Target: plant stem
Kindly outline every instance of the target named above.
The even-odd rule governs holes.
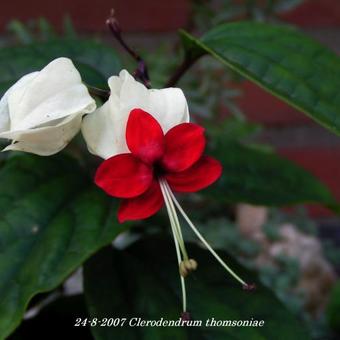
[[[122,36],[122,31],[118,21],[115,17],[114,10],[111,10],[110,16],[107,20],[106,23],[111,32],[115,38],[118,42],[123,48],[137,63],[137,67],[134,73],[135,78],[139,79],[147,88],[151,88],[150,80],[147,66],[145,62],[142,57],[133,50],[125,41]]]
[[[95,87],[93,87],[87,84],[84,84],[87,86],[88,90],[91,95],[96,96],[106,101],[108,100],[110,95],[110,91],[105,90]]]
[[[171,87],[175,86],[180,79],[191,66],[195,63],[198,58],[190,58],[187,56],[186,56],[182,63],[177,69],[175,72],[170,78],[166,84],[165,87]]]

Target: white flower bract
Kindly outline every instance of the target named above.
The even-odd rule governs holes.
[[[29,152],[45,156],[54,154],[62,150],[79,131],[83,115],[94,111],[96,107],[94,99],[90,96],[86,86],[82,82],[80,75],[69,58],[57,58],[40,71],[31,73],[21,78],[7,91],[0,101],[0,138],[9,139],[13,142],[2,151],[15,150]]]
[[[181,89],[177,88],[153,89],[148,89],[142,84],[136,81],[126,70],[122,70],[118,76],[112,76],[108,81],[111,92],[109,100],[92,114],[85,117],[82,126],[82,132],[90,152],[103,158],[106,159],[117,154],[129,152],[126,143],[125,133],[127,120],[131,110],[138,108],[148,112],[158,121],[165,133],[172,127],[181,123],[189,121],[189,113],[186,99]]]

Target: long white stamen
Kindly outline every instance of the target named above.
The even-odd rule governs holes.
[[[164,193],[167,197],[167,201],[169,204],[170,209],[174,224],[175,231],[178,238],[178,241],[181,248],[182,253],[184,260],[189,260],[188,255],[186,250],[181,228],[176,211],[176,210],[171,198],[170,193],[167,188],[166,184],[167,184],[165,180],[161,180],[164,192]]]
[[[213,249],[200,233],[191,221],[182,208],[174,195],[171,190],[167,182],[163,182],[167,189],[168,194],[169,193],[172,200],[183,217],[192,229],[196,235],[217,260],[230,274],[231,275],[244,286],[247,286],[246,282],[241,279],[220,257]]]
[[[166,183],[162,180],[159,181],[161,187],[162,193],[165,201],[168,205],[167,208],[170,221],[170,222],[174,223],[172,225],[174,228],[174,236],[176,239],[178,243],[184,259],[188,259],[188,256],[186,251],[184,242],[181,231],[176,211],[173,204],[171,200],[170,194],[168,193],[165,184]]]
[[[159,182],[160,186],[163,196],[168,213],[172,232],[173,234],[176,251],[178,263],[179,267],[182,261],[178,239],[178,234],[176,233],[176,229],[174,217],[174,213],[171,208],[169,196],[167,194],[165,184],[161,179]],[[183,312],[186,312],[187,306],[186,292],[185,281],[184,276],[180,275],[182,294]],[[176,217],[178,216],[175,213]],[[178,222],[178,217],[177,220]]]

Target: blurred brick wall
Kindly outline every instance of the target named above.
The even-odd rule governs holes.
[[[260,106],[257,114],[253,112],[253,119],[265,122],[270,128],[267,133],[268,139],[279,148],[279,152],[286,157],[298,163],[313,173],[329,186],[339,201],[340,199],[340,138],[329,132],[301,113],[274,99],[270,99],[267,94],[262,97],[258,96],[258,103],[265,101],[273,105],[263,112],[269,112],[265,118]],[[291,12],[284,15],[283,19],[300,27],[308,34],[333,49],[336,53],[340,54],[340,0],[309,0]],[[324,209],[316,208],[311,211],[318,216],[326,216],[330,213]],[[278,111],[277,120],[268,117],[275,116]],[[258,91],[254,90],[252,95]],[[247,88],[247,92],[251,91]]]
[[[110,8],[115,8],[118,17],[125,31],[134,32],[144,32],[143,39],[154,41],[154,36],[158,39],[168,39],[168,35],[161,35],[167,32],[173,32],[187,24],[190,11],[190,0],[173,0],[169,1],[153,0],[97,0],[91,8],[86,0],[60,0],[52,3],[45,0],[33,0],[29,1],[11,0],[3,3],[0,8],[0,31],[4,29],[9,21],[14,18],[25,20],[42,16],[48,19],[57,26],[61,24],[63,16],[68,12],[77,28],[83,32],[105,32],[106,27],[104,23]],[[340,139],[316,124],[302,113],[298,112],[251,83],[247,82],[242,87],[245,95],[239,103],[250,120],[263,123],[268,126],[262,140],[272,144],[281,154],[305,167],[327,183],[340,201]],[[304,31],[340,53],[340,0],[308,0],[303,4],[289,13],[282,14],[282,19],[301,27]],[[313,212],[321,216],[327,214],[325,210],[318,209]]]
[[[106,30],[105,21],[111,8],[114,8],[118,17],[120,22],[126,31],[139,31],[156,32],[173,31],[185,25],[187,21],[189,9],[189,1],[185,0],[173,0],[169,1],[155,0],[99,0],[95,1],[81,0],[59,0],[55,1],[37,0],[24,1],[22,0],[12,0],[8,1],[3,1],[0,7],[0,30],[4,30],[8,22],[13,19],[27,20],[32,18],[45,17],[55,25],[60,27],[63,18],[66,14],[70,15],[76,27],[83,32],[96,32]]]

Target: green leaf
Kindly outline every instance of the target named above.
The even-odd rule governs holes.
[[[329,190],[314,176],[289,160],[280,157],[273,152],[239,144],[220,139],[217,140],[212,152],[215,157],[220,160],[223,166],[223,174],[220,180],[211,187],[207,192],[212,198],[231,203],[245,202],[257,205],[277,206],[288,205],[303,203],[319,203],[337,211],[339,211],[337,204]]]
[[[46,41],[47,40],[52,40],[56,38],[57,36],[57,34],[54,27],[53,26],[46,18],[42,17],[40,17],[37,21],[37,25],[41,39]]]
[[[28,44],[33,42],[34,38],[29,28],[24,25],[21,21],[15,20],[11,20],[7,26],[7,30],[15,35],[18,40],[23,44]]]
[[[64,34],[66,38],[75,39],[78,37],[76,30],[73,24],[72,18],[68,15],[65,15],[63,21],[63,28]]]
[[[188,306],[192,319],[202,321],[201,327],[92,327],[91,331],[97,340],[126,339],[224,339],[256,340],[275,339],[310,339],[309,335],[300,324],[275,297],[269,290],[259,283],[256,293],[245,292],[236,281],[230,278],[223,269],[208,252],[197,246],[192,245],[188,247],[190,256],[198,261],[198,270],[187,278]],[[86,298],[90,317],[103,318],[127,318],[127,323],[134,317],[140,317],[145,320],[178,320],[181,312],[181,296],[179,284],[179,277],[173,240],[163,240],[153,237],[130,246],[125,252],[106,248],[86,263],[84,269],[84,280]],[[257,319],[265,322],[263,327],[206,327],[205,322],[213,317],[217,320],[244,320]],[[236,262],[228,260],[229,264],[246,278],[253,281],[255,274],[242,269]]]
[[[1,185],[0,196],[0,339],[5,338],[19,323],[30,300],[35,294],[51,290],[59,285],[85,260],[100,248],[109,243],[122,231],[129,225],[118,225],[115,215],[115,207],[107,196],[95,188],[83,173],[81,169],[73,159],[59,156],[46,158],[21,154],[10,158],[0,170],[0,181]]]
[[[186,32],[182,32],[185,48],[191,57],[197,57],[206,54],[210,54],[232,69],[308,115],[322,125],[339,135],[340,131],[340,61],[338,55],[291,27],[249,22],[236,22],[219,26],[206,33],[201,39],[197,39]]]
[[[82,75],[84,81],[90,85],[101,87],[107,87],[107,78],[119,72],[121,65],[117,55],[114,49],[102,43],[93,40],[71,39],[57,39],[46,42],[29,44],[24,46],[11,47],[0,49],[0,94],[2,94],[16,81],[22,76],[30,72],[39,70],[52,60],[59,57],[67,57],[72,59]]]

